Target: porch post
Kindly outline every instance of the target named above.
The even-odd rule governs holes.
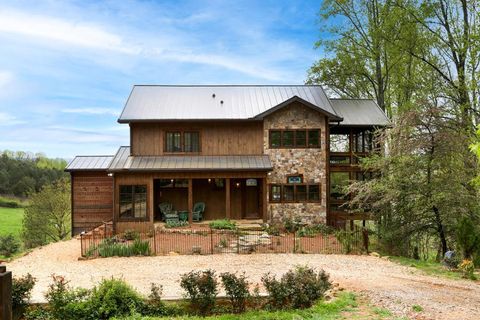
[[[225,181],[226,198],[225,199],[226,217],[228,219],[232,218],[231,217],[231,207],[230,182],[230,178],[226,178]]]
[[[268,203],[267,194],[267,178],[265,175],[262,179],[262,214],[263,222],[267,222],[268,219],[267,214],[267,201]]]
[[[188,220],[189,224],[192,224],[193,220],[193,185],[191,177],[189,180],[188,178]]]

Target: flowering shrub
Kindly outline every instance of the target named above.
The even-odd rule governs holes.
[[[460,270],[463,274],[463,277],[466,278],[474,280],[476,278],[474,274],[475,267],[473,261],[471,260],[466,259],[462,261],[462,263],[458,266]]]

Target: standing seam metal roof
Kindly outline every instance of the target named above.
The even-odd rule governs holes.
[[[343,117],[343,121],[338,124],[341,126],[386,126],[390,125],[390,122],[383,110],[382,111],[375,101],[370,99],[330,99],[331,104],[339,116]]]
[[[239,120],[254,119],[258,116],[290,100],[295,99],[305,102],[334,118],[339,118],[321,86],[315,85],[194,85],[177,86],[163,85],[135,85],[132,90],[118,121],[122,123],[135,121],[172,120]]]
[[[158,156],[130,156],[130,147],[122,146],[118,151],[111,163],[108,171],[201,171],[227,171],[232,170],[269,171],[273,169],[270,159],[268,155],[254,155],[214,156],[176,156],[172,155]]]
[[[77,156],[66,166],[65,171],[69,172],[72,171],[106,171],[108,168],[114,156]]]

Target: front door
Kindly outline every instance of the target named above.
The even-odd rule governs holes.
[[[245,196],[245,202],[244,209],[245,207],[243,218],[246,219],[257,219],[261,218],[260,210],[259,183],[260,179],[246,179],[245,184],[244,192]]]

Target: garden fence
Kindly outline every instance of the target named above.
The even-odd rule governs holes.
[[[332,234],[320,233],[306,235],[302,232],[270,234],[264,231],[239,229],[231,230],[221,230],[208,228],[196,229],[185,228],[171,229],[160,229],[154,228],[137,231],[128,231],[114,236],[110,233],[98,228],[81,235],[81,256],[89,257],[105,256],[107,251],[111,252],[111,246],[121,247],[124,255],[134,255],[135,252],[129,253],[129,248],[133,246],[144,248],[148,245],[148,254],[155,255],[217,254],[232,253],[236,254],[259,253],[306,253],[329,254],[359,253],[363,251],[368,251],[368,233],[361,229],[349,231],[342,230]]]

